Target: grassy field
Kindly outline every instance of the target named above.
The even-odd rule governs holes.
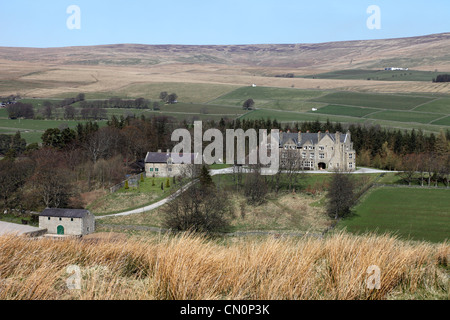
[[[352,70],[342,70],[314,75],[303,76],[303,78],[326,79],[333,79],[354,80],[358,79],[363,80],[396,81],[424,81],[431,82],[433,78],[442,73],[430,71],[420,71],[416,70],[400,71],[371,70],[359,69],[354,69]]]
[[[301,90],[293,88],[281,88],[259,87],[242,87],[226,94],[210,102],[212,104],[228,105],[242,107],[244,101],[250,98],[254,100],[256,108],[271,109],[302,112],[311,110],[313,108],[318,108],[325,105],[309,100],[323,96],[325,92],[317,90]]]
[[[294,88],[253,87],[249,86],[239,88],[235,86],[215,84],[151,83],[136,83],[116,92],[104,92],[86,94],[87,99],[105,99],[114,96],[125,98],[137,98],[139,93],[146,92],[145,97],[159,101],[159,91],[176,92],[179,96],[180,103],[172,105],[163,105],[159,111],[147,109],[107,109],[107,116],[145,115],[150,116],[154,115],[171,117],[178,121],[213,120],[218,121],[222,118],[235,119],[276,119],[280,122],[313,121],[318,120],[323,122],[328,121],[346,123],[363,123],[407,130],[420,129],[426,132],[437,132],[450,126],[450,98],[444,95],[420,94],[383,94],[348,92],[333,92],[325,90],[305,90]],[[8,120],[6,109],[0,109],[0,131],[7,133],[14,133],[19,129],[28,142],[40,142],[40,136],[47,129],[66,124],[70,127],[74,127],[78,121],[47,120]],[[45,99],[27,99],[22,102],[33,104],[39,116]],[[254,99],[256,109],[249,112],[241,109],[243,102],[250,98]],[[54,110],[54,118],[63,118],[63,109]],[[67,94],[58,98],[59,100],[75,94]],[[79,109],[78,102],[75,107]]]
[[[129,187],[129,189],[122,188],[114,193],[108,193],[105,195],[88,204],[87,207],[94,215],[101,215],[112,214],[135,209],[152,204],[170,195],[171,190],[177,187],[173,185],[172,179],[169,179],[169,187],[166,186],[167,180],[166,178],[145,178],[143,182],[139,182],[139,187]],[[161,188],[161,184],[163,184],[163,189]]]
[[[381,187],[373,190],[367,194],[360,204],[354,208],[355,215],[340,222],[338,227],[345,228],[350,232],[357,233],[363,233],[367,231],[374,231],[380,233],[390,232],[396,234],[402,238],[422,241],[441,242],[448,238],[450,234],[450,213],[447,208],[450,206],[450,190],[440,189],[429,189],[398,187]]]
[[[315,98],[314,101],[332,104],[345,105],[393,110],[409,110],[420,105],[434,100],[433,98],[418,96],[395,95],[389,94],[371,94],[352,92],[335,92],[319,98]]]

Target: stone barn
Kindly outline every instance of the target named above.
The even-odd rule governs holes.
[[[89,234],[95,231],[95,216],[87,210],[83,209],[66,209],[46,208],[39,216],[39,227],[47,229],[48,234],[65,235],[71,235],[80,236]]]

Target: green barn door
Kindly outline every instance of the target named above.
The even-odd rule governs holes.
[[[60,226],[57,227],[57,234],[60,235],[64,235],[64,227],[60,225]]]

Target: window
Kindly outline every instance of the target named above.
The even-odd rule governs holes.
[[[72,217],[71,219],[72,223],[74,220]]]
[[[49,218],[48,216],[48,220],[51,220],[50,216]]]
[[[60,216],[59,221],[62,221],[62,218]]]
[[[323,146],[319,146],[319,150],[322,151],[324,151],[325,148]]]
[[[155,172],[159,172],[159,168],[155,168]]]
[[[324,159],[325,158],[325,154],[324,153],[320,153],[319,155],[319,159]]]
[[[150,168],[150,172],[153,172],[153,168]]]
[[[311,159],[314,159],[315,158],[315,154],[313,153],[311,153],[310,156]]]
[[[307,153],[305,152],[302,153],[302,158],[305,159],[306,159]]]
[[[349,163],[349,168],[353,168],[353,163]]]
[[[168,171],[171,172],[172,172],[172,168],[168,168]]]
[[[309,146],[309,150],[314,150],[314,147],[313,146]]]
[[[349,155],[349,159],[353,159],[353,154],[351,152]]]

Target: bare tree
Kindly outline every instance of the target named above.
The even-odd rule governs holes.
[[[329,216],[337,220],[350,212],[350,209],[353,204],[354,198],[354,186],[349,174],[347,173],[336,171],[333,175],[330,184],[329,190],[327,196],[328,200],[327,205],[327,212]]]
[[[247,199],[247,203],[254,205],[260,205],[266,202],[266,197],[268,190],[267,182],[264,176],[261,175],[261,167],[256,165],[251,167],[251,172],[247,174],[245,179],[244,186],[244,194]]]

